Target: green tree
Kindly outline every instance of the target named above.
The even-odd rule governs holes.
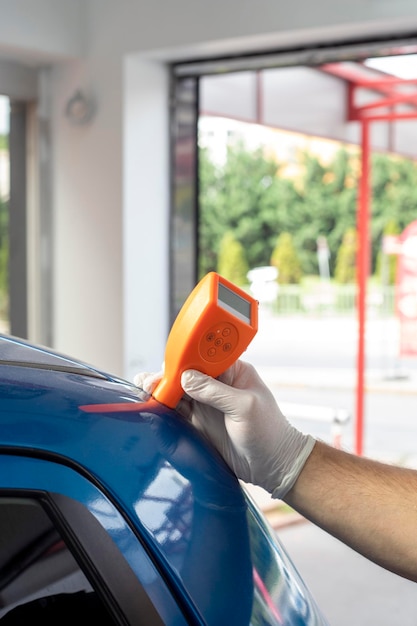
[[[337,255],[335,271],[335,280],[342,284],[354,283],[356,280],[357,256],[357,231],[353,228],[349,228],[344,235],[343,240]]]
[[[219,224],[219,207],[223,203],[222,196],[222,168],[216,165],[211,161],[209,153],[206,149],[200,149],[199,154],[199,178],[200,194],[199,201],[200,209],[199,214],[198,237],[198,245],[199,253],[198,257],[200,277],[204,276],[207,272],[216,270],[219,247],[221,239],[225,231],[225,227],[223,223]]]
[[[329,166],[323,166],[318,159],[307,154],[303,155],[300,167],[301,173],[297,180],[285,176],[285,168],[261,150],[249,151],[241,145],[229,147],[225,164],[218,167],[210,163],[209,154],[203,149],[200,154],[200,202],[199,243],[200,275],[215,268],[221,237],[230,229],[244,246],[250,268],[268,264],[279,232],[291,232],[304,274],[318,274],[316,236],[326,234],[331,252],[330,262],[333,263],[345,230],[355,224],[356,206],[356,191],[353,158],[347,151],[341,150]]]
[[[340,247],[347,230],[356,228],[359,151],[342,147],[335,155],[331,162],[324,164],[316,157],[310,154],[301,155],[299,176],[295,179],[287,177],[285,168],[262,150],[250,151],[239,145],[229,147],[226,161],[222,166],[211,163],[207,152],[201,150],[200,187],[199,254],[200,274],[216,268],[220,242],[225,232],[232,231],[243,246],[250,268],[268,264],[279,233],[291,233],[304,275],[319,274],[317,254],[317,236],[326,236],[330,252],[330,274],[334,275]],[[376,153],[372,157],[370,223],[371,253],[371,272],[378,271],[377,259],[384,230],[388,221],[394,220],[401,231],[417,217],[417,164],[413,161],[393,155]]]
[[[370,222],[370,226],[372,245],[372,267],[378,269],[377,258],[379,254],[382,237],[389,223],[396,224],[397,232],[402,232],[407,225],[416,219],[417,215],[417,163],[412,160],[392,155],[375,153],[372,159],[372,216]]]
[[[293,218],[287,222],[286,229],[293,234],[295,247],[299,253],[304,274],[319,274],[317,254],[317,236],[326,236],[330,252],[329,264],[331,276],[334,272],[337,252],[342,242],[343,236],[347,229],[355,227],[357,187],[354,165],[356,157],[344,149],[340,149],[331,162],[325,165],[321,164],[318,158],[309,154],[304,154],[302,161],[303,173],[299,181],[300,189],[300,199],[297,205],[292,210]]]
[[[199,270],[201,275],[215,268],[221,240],[226,232],[231,231],[244,247],[249,267],[267,265],[278,233],[282,230],[281,219],[286,215],[287,207],[293,204],[297,194],[291,182],[277,176],[278,165],[273,158],[264,154],[262,150],[249,151],[241,145],[228,148],[226,164],[219,166],[210,163],[208,153],[202,149],[200,153],[200,208],[199,231]]]
[[[278,270],[278,282],[284,284],[299,283],[302,276],[302,272],[301,267],[297,253],[293,244],[293,239],[291,233],[285,232],[279,235],[276,245],[271,256],[271,265],[275,266]]]
[[[400,230],[396,221],[394,220],[389,220],[386,225],[383,232],[380,248],[377,255],[376,266],[376,275],[380,278],[380,282],[384,285],[391,285],[395,284],[397,268],[397,255],[388,255],[383,252],[382,247],[382,241],[385,236],[396,236],[400,234]]]
[[[220,244],[218,259],[218,265],[217,269],[218,273],[237,285],[243,285],[247,283],[247,275],[249,268],[245,256],[245,252],[243,247],[239,241],[237,241],[232,232],[228,231],[223,237]]]

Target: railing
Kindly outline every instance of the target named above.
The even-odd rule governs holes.
[[[313,314],[329,312],[333,314],[347,314],[352,313],[356,310],[357,290],[357,285],[334,285],[324,284],[309,288],[298,285],[280,285],[276,300],[268,305],[275,313],[283,315],[301,313],[309,313]],[[367,296],[368,309],[381,315],[392,315],[395,311],[395,286],[384,287],[378,286],[369,286]]]

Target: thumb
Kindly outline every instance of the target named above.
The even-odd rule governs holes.
[[[183,389],[189,396],[195,400],[211,406],[224,413],[231,413],[236,405],[236,396],[243,392],[196,370],[187,370],[182,373],[181,382]]]

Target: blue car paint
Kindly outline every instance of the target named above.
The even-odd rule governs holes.
[[[177,624],[180,610],[172,611],[172,603],[187,607],[187,623],[216,625],[277,624],[322,625],[326,622],[286,553],[257,509],[219,455],[188,422],[175,412],[155,402],[149,403],[134,385],[71,359],[8,337],[0,336],[0,451],[2,464],[13,463],[13,469],[2,472],[15,487],[67,491],[97,515],[97,497],[115,513],[99,520],[116,541],[167,624]],[[127,549],[115,530],[122,518],[127,520],[147,548],[150,560],[148,569],[138,570],[135,550]],[[134,402],[136,411],[89,412],[79,407]],[[153,594],[147,580],[152,569],[163,573],[167,586],[162,594]],[[44,464],[53,464],[55,469],[48,481]],[[87,490],[96,490],[95,500],[82,494]],[[0,488],[7,487],[3,478]]]

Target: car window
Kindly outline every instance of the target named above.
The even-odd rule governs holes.
[[[262,624],[267,624],[271,626],[278,626],[285,624],[304,626],[327,626],[327,622],[320,611],[304,582],[270,526],[261,515],[247,492],[248,512],[248,522],[250,537],[253,571],[254,590],[251,626]]]
[[[34,368],[49,369],[60,371],[68,371],[96,377],[101,379],[105,379],[104,375],[88,365],[74,360],[66,356],[51,352],[41,347],[32,346],[23,340],[19,340],[5,336],[0,336],[0,351],[1,357],[0,364],[25,366]]]
[[[91,623],[99,623],[105,626],[116,623],[70,551],[56,526],[38,501],[33,499],[15,498],[0,498],[0,620],[3,625],[34,623],[38,620],[45,625],[71,621],[78,618],[91,619]]]

